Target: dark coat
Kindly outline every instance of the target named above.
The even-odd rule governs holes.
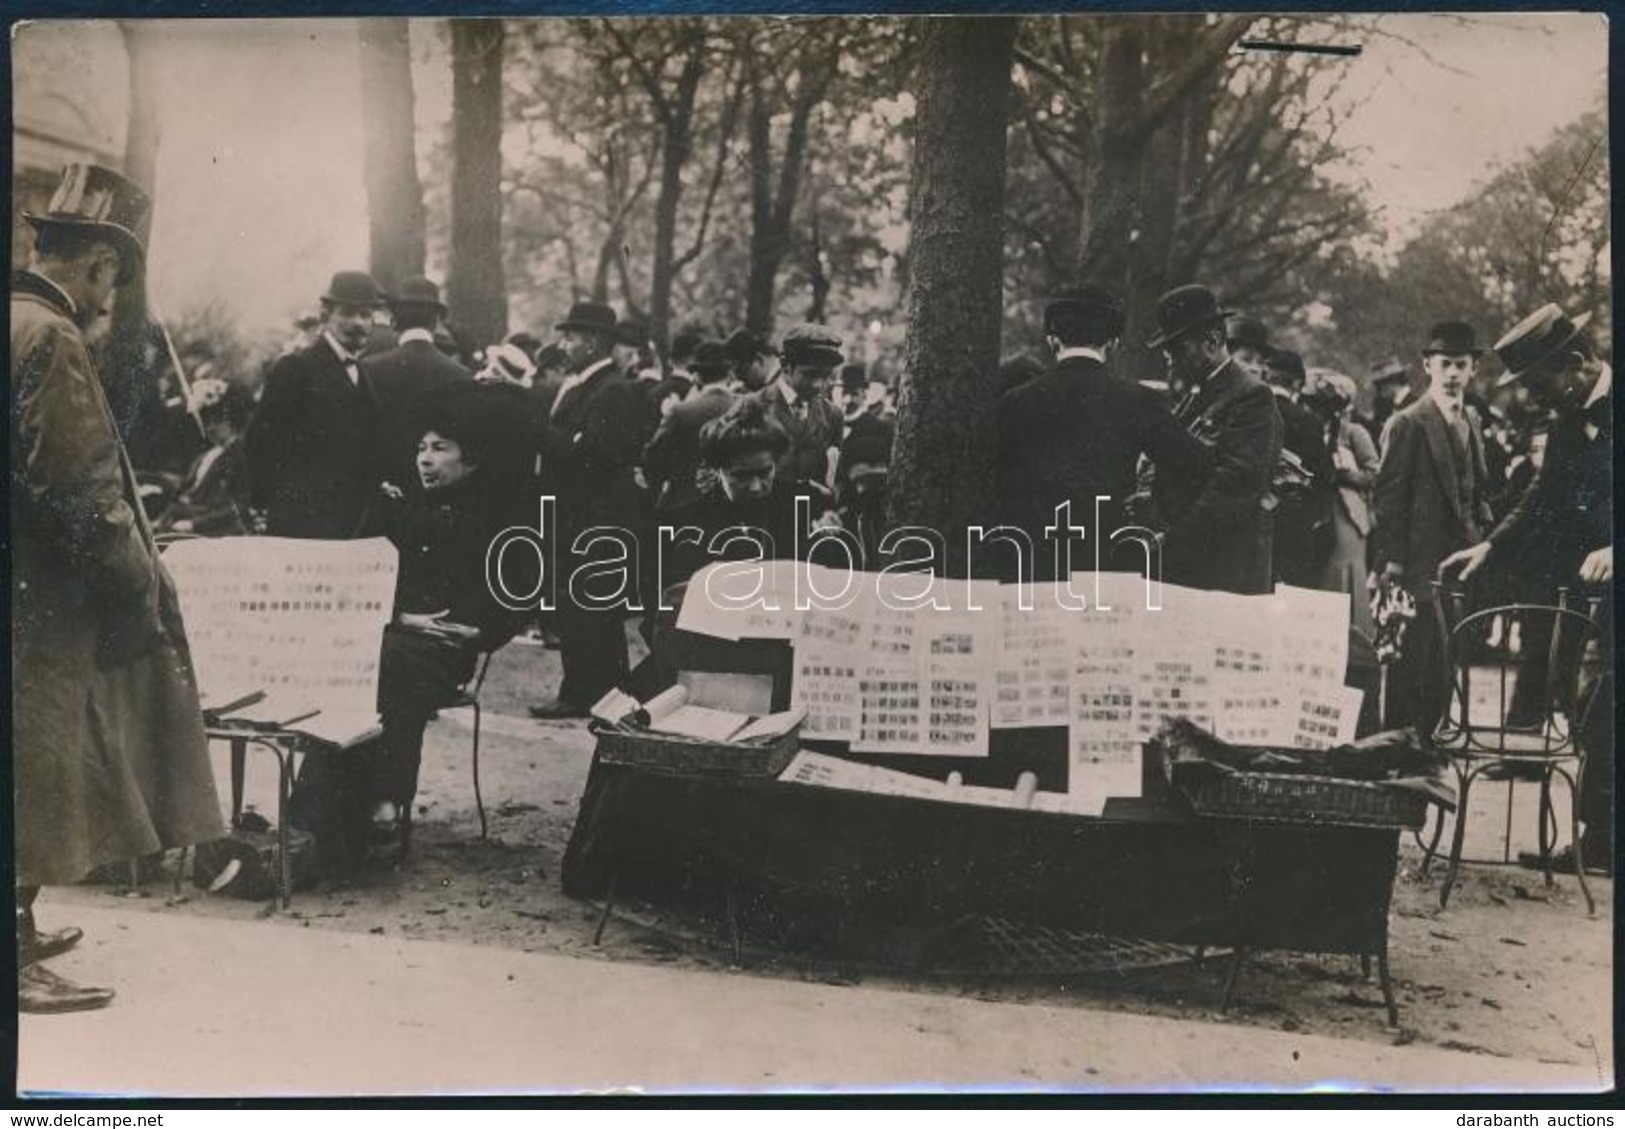
[[[367,372],[361,369],[359,383],[353,385],[332,347],[322,338],[308,349],[280,358],[268,372],[261,400],[246,438],[252,503],[266,513],[270,536],[345,539],[355,537],[369,505],[377,498],[384,462],[379,453],[379,408]]]
[[[43,279],[25,272],[12,280],[11,319],[12,749],[16,805],[16,884],[26,886],[74,882],[99,865],[210,840],[224,835],[185,634],[173,585],[158,557],[105,396],[67,302]]]
[[[1074,548],[1073,569],[1092,568],[1096,497],[1107,497],[1100,510],[1103,538],[1128,524],[1124,503],[1136,490],[1136,468],[1141,455],[1149,456],[1161,471],[1195,477],[1207,463],[1207,450],[1185,430],[1153,391],[1115,376],[1103,363],[1077,355],[1001,396],[998,407],[997,522],[1019,527],[1034,541],[1041,576],[1053,571],[1054,542],[1046,540],[1045,529],[1055,523],[1057,505],[1070,501],[1072,523],[1092,529],[1083,546],[1084,558]],[[1118,556],[1129,567],[1143,567],[1143,552],[1109,554],[1102,541],[1103,564]]]
[[[831,473],[829,450],[840,446],[844,420],[841,411],[826,399],[820,398],[807,403],[804,420],[785,398],[787,376],[782,376],[752,395],[764,404],[768,416],[789,436],[790,445],[778,462],[778,477],[793,481],[807,481],[825,486],[829,485]]]
[[[636,470],[656,422],[642,384],[605,363],[584,382],[558,395],[543,437],[543,490],[557,497],[559,528],[565,533],[595,524],[638,530],[647,516],[647,497],[637,481]]]
[[[1446,421],[1433,396],[1427,396],[1393,414],[1387,425],[1373,499],[1372,559],[1379,570],[1391,562],[1400,565],[1406,590],[1417,600],[1432,600],[1431,583],[1444,556],[1476,543],[1485,534],[1490,516],[1483,492],[1484,470],[1483,446],[1476,419],[1468,412],[1470,442],[1468,506],[1462,509]]]
[[[691,501],[699,493],[701,465],[700,433],[704,426],[724,413],[736,402],[737,397],[722,384],[714,384],[697,389],[691,396],[676,404],[659,426],[644,453],[644,470],[647,483],[656,500],[656,507],[664,511]]]
[[[471,379],[471,374],[457,361],[441,352],[431,341],[414,340],[361,360],[361,368],[371,385],[378,407],[379,442],[384,462],[381,472],[385,481],[404,487],[415,480],[414,467],[416,447],[421,435],[417,433],[416,405],[423,394]]]
[[[177,521],[185,520],[191,524],[190,532],[203,536],[238,536],[247,533],[245,522],[249,503],[247,463],[244,444],[240,436],[231,440],[214,459],[204,466],[208,451],[193,460],[175,501],[168,506],[154,524],[160,533],[171,531]]]
[[[1282,447],[1296,458],[1310,477],[1310,484],[1278,499],[1280,504],[1274,514],[1274,556],[1276,572],[1287,584],[1311,586],[1330,547],[1332,514],[1336,501],[1337,483],[1324,423],[1318,416],[1280,391],[1276,391],[1276,406],[1282,420]]]
[[[1197,588],[1250,594],[1269,593],[1273,586],[1273,475],[1282,445],[1283,426],[1270,389],[1231,362],[1183,400],[1174,413],[1187,430],[1209,448],[1211,461],[1199,474],[1165,473],[1158,467],[1153,495],[1166,526],[1163,553],[1164,578],[1169,582]]]

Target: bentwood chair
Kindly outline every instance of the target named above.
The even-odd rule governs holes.
[[[1571,841],[1576,844],[1576,876],[1590,913],[1596,912],[1579,847],[1579,794],[1587,757],[1579,735],[1585,731],[1585,710],[1612,707],[1594,695],[1582,702],[1579,687],[1581,665],[1599,642],[1596,599],[1583,611],[1571,606],[1567,590],[1559,590],[1557,605],[1510,604],[1467,611],[1465,593],[1435,582],[1434,612],[1443,641],[1447,700],[1430,744],[1448,756],[1457,780],[1457,809],[1447,872],[1440,894],[1440,907],[1447,905],[1461,863],[1472,784],[1481,779],[1506,780],[1508,793],[1503,859],[1467,859],[1482,864],[1510,864],[1513,792],[1519,780],[1539,783],[1538,845],[1547,886],[1552,884],[1551,855],[1558,824],[1551,796],[1553,777],[1561,777],[1570,790]],[[1545,647],[1526,646],[1520,655],[1493,651],[1485,644],[1498,616],[1506,632],[1516,626],[1523,640],[1545,641]],[[1445,819],[1442,809],[1437,816],[1423,871],[1425,875],[1437,853]]]

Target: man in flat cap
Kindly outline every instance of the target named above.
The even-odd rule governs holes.
[[[417,401],[426,393],[470,379],[468,369],[436,347],[434,333],[448,312],[437,285],[427,277],[416,276],[403,279],[386,301],[398,336],[395,347],[363,359],[361,366],[377,397],[381,448],[386,463],[381,471],[384,480],[410,491],[418,490],[415,466],[418,436],[414,425]]]
[[[644,491],[638,482],[637,467],[654,427],[655,417],[638,379],[617,369],[611,353],[617,341],[615,310],[600,302],[577,302],[557,327],[559,342],[574,369],[556,396],[542,439],[543,490],[557,498],[557,526],[561,544],[569,547],[579,531],[601,525],[640,533],[648,517]],[[571,556],[560,556],[557,598],[563,676],[555,699],[530,709],[532,716],[549,720],[586,717],[602,695],[623,680],[629,670],[622,610],[597,608],[573,599],[568,583]]]
[[[1024,529],[1036,549],[1031,575],[1044,580],[1064,578],[1068,571],[1086,568],[1099,541],[1103,566],[1135,571],[1146,567],[1142,550],[1131,543],[1110,544],[1111,533],[1128,524],[1125,507],[1136,486],[1136,469],[1141,456],[1148,456],[1162,472],[1196,475],[1205,461],[1205,448],[1182,427],[1155,392],[1116,375],[1109,356],[1122,332],[1125,317],[1117,298],[1098,286],[1086,285],[1061,294],[1046,306],[1043,318],[1044,338],[1056,357],[1055,367],[1003,393],[998,403],[997,515],[999,523]],[[1057,526],[1057,509],[1068,504],[1071,525],[1088,529],[1081,544],[1074,544],[1070,566],[1061,545],[1046,531]],[[1104,497],[1096,530],[1096,498]]]
[[[380,444],[379,404],[369,375],[360,364],[377,313],[386,301],[373,277],[361,271],[336,272],[321,299],[322,329],[319,339],[307,349],[280,358],[267,374],[259,408],[245,438],[252,507],[262,515],[265,532],[273,536],[324,539],[347,539],[356,537],[369,508],[376,502],[386,463]]]
[[[1146,344],[1163,352],[1168,360],[1171,383],[1189,388],[1173,412],[1183,427],[1207,446],[1211,457],[1199,474],[1157,470],[1152,493],[1164,531],[1163,554],[1164,579],[1175,584],[1249,594],[1269,593],[1273,586],[1272,480],[1282,447],[1282,422],[1269,387],[1235,363],[1228,351],[1225,322],[1230,315],[1207,286],[1189,285],[1173,289],[1160,298],[1156,312],[1158,331]]]
[[[1612,874],[1613,760],[1613,472],[1611,367],[1597,358],[1585,330],[1591,315],[1567,316],[1556,304],[1547,304],[1518,323],[1495,344],[1495,351],[1506,370],[1498,385],[1521,384],[1539,405],[1555,414],[1542,464],[1533,484],[1509,514],[1485,539],[1444,559],[1440,570],[1466,579],[1482,568],[1547,557],[1558,584],[1585,599],[1598,600],[1600,638],[1582,659],[1582,687],[1576,703],[1580,742],[1588,757],[1580,787],[1579,815],[1585,826],[1579,847],[1580,864]],[[1524,639],[1526,661],[1541,662],[1546,650]],[[1553,864],[1566,866],[1574,863],[1572,844]]]
[[[768,415],[790,438],[790,444],[778,463],[778,476],[787,482],[807,482],[828,492],[832,486],[835,458],[842,436],[842,413],[827,397],[832,377],[844,360],[841,338],[824,326],[804,323],[793,326],[785,333],[780,350],[782,368],[776,379],[753,395],[763,403]]]
[[[1421,355],[1430,384],[1427,395],[1395,413],[1387,425],[1373,498],[1372,558],[1380,585],[1401,587],[1417,604],[1417,617],[1408,631],[1400,658],[1391,671],[1385,726],[1392,728],[1410,725],[1430,735],[1443,709],[1442,644],[1434,617],[1432,584],[1445,557],[1482,539],[1491,516],[1484,491],[1485,472],[1484,449],[1479,422],[1464,400],[1481,354],[1472,327],[1456,320],[1435,323]]]
[[[150,204],[139,187],[108,168],[71,164],[44,215],[24,214],[37,231],[29,267],[13,276],[10,309],[11,434],[12,704],[19,1009],[28,1013],[73,1011],[105,1006],[113,992],[71,984],[40,963],[72,947],[82,937],[79,929],[40,930],[33,909],[41,886],[76,883],[97,867],[214,839],[224,834],[178,600],[155,547],[99,376],[85,347],[84,330],[142,268]]]

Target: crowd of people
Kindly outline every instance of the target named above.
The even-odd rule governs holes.
[[[882,565],[897,388],[848,358],[841,338],[824,325],[792,325],[774,343],[742,328],[717,340],[682,332],[663,357],[645,326],[596,301],[575,302],[545,340],[521,331],[470,354],[447,329],[448,309],[433,281],[412,277],[387,293],[364,271],[333,275],[300,345],[270,365],[256,399],[224,374],[193,371],[182,410],[200,425],[179,486],[150,505],[158,533],[341,539],[386,535],[401,549],[394,619],[383,641],[379,704],[385,734],[355,780],[325,784],[323,824],[359,831],[328,837],[323,849],[345,855],[379,838],[406,843],[427,720],[456,697],[478,660],[525,630],[558,645],[563,673],[553,695],[530,710],[540,720],[583,718],[606,691],[629,684],[627,621],[637,602],[617,602],[553,573],[552,612],[515,611],[493,596],[485,553],[496,531],[536,519],[539,498],[552,498],[561,546],[610,528],[649,542],[658,526],[699,529],[662,562],[659,584],[679,583],[716,555],[791,555],[819,543],[796,526],[843,530],[860,566]],[[1585,320],[1548,305],[1506,331],[1494,348],[1504,371],[1489,402],[1476,385],[1481,348],[1471,326],[1442,320],[1416,342],[1423,385],[1395,358],[1373,373],[1374,409],[1362,417],[1356,381],[1275,346],[1261,321],[1224,308],[1212,288],[1188,284],[1161,297],[1149,346],[1167,358],[1166,380],[1131,381],[1117,370],[1126,314],[1114,294],[1086,284],[1049,301],[1042,325],[1053,363],[1017,357],[999,370],[993,525],[1023,531],[1034,546],[1083,541],[1111,569],[1158,568],[1168,583],[1257,594],[1283,582],[1350,594],[1356,667],[1376,668],[1371,606],[1399,593],[1426,609],[1438,579],[1500,576],[1498,594],[1546,602],[1559,587],[1590,586],[1606,598],[1611,577],[1611,370],[1594,355]],[[13,507],[22,506],[15,561],[19,685],[64,708],[75,678],[131,709],[108,684],[109,668],[149,684],[185,644],[136,486],[80,336],[86,319],[142,261],[144,205],[137,188],[108,171],[79,165],[38,227],[35,262],[13,281]],[[211,784],[188,794],[214,815],[161,828],[149,793],[176,783],[129,779],[109,818],[131,834],[92,845],[70,839],[88,814],[63,802],[19,806],[19,898],[43,882],[69,880],[99,863],[219,834]],[[92,786],[62,777],[61,748],[127,746],[164,717],[133,719],[113,733],[83,733],[83,716],[47,716],[37,706],[17,714],[19,795],[83,796]],[[1386,715],[1367,725],[1432,727],[1442,696],[1441,638],[1423,611],[1391,672]],[[1611,860],[1611,709],[1599,709],[1585,742],[1596,766],[1584,776],[1585,858]],[[20,913],[19,938],[42,1006],[95,1006],[89,990],[48,979],[37,961],[57,944]],[[1077,557],[1035,551],[1020,575],[1052,578]],[[187,721],[179,757],[207,776],[201,728]],[[108,661],[100,651],[122,639],[120,617],[139,619],[139,646]],[[766,544],[714,536],[739,526],[768,531]]]

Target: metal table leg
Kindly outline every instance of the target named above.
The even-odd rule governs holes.
[[[1391,979],[1386,943],[1383,948],[1378,954],[1378,967],[1380,984],[1387,1011],[1388,1025],[1392,1027],[1398,1027],[1398,1012]]]

